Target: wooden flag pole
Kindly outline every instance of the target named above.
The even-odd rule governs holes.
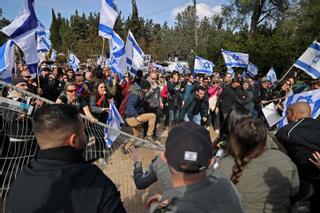
[[[277,87],[279,83],[283,81],[285,78],[291,71],[294,66],[293,64],[288,71],[283,75],[279,81],[277,81],[277,84],[273,87],[276,88]]]

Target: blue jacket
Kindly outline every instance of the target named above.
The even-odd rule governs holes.
[[[126,118],[136,117],[140,114],[144,113],[144,110],[145,102],[141,96],[140,97],[140,92],[141,88],[136,84],[133,84],[130,89],[130,94],[129,94],[127,106],[125,112]]]

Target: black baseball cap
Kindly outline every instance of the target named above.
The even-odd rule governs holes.
[[[165,156],[169,165],[176,170],[185,173],[198,173],[203,171],[207,169],[209,165],[209,161],[213,155],[213,149],[209,132],[207,129],[192,122],[183,122],[171,130],[167,138],[165,149]]]

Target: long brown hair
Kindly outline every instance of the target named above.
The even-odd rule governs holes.
[[[104,84],[106,88],[106,85],[104,81],[100,80],[99,79],[96,83],[95,81],[94,87],[92,93],[92,94],[96,96],[97,99],[101,97],[99,94],[98,89],[98,88],[100,84]]]
[[[262,121],[252,118],[247,118],[239,123],[234,130],[230,137],[229,152],[234,158],[236,164],[233,166],[232,173],[230,179],[234,184],[238,183],[243,171],[245,167],[252,159],[257,157],[261,155],[265,150],[266,143],[267,137],[267,130],[264,125]]]

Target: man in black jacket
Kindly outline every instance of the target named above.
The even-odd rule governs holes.
[[[295,164],[296,164],[301,178],[306,177],[315,176],[320,177],[320,172],[317,168],[313,163],[309,161],[309,158],[312,157],[312,153],[317,150],[320,151],[320,121],[311,118],[311,108],[307,103],[303,102],[299,102],[289,106],[287,110],[287,117],[289,124],[285,126],[277,132],[276,136],[279,141],[284,145],[289,155]]]
[[[287,110],[287,117],[289,124],[285,126],[276,133],[277,138],[285,147],[287,151],[289,156],[292,160],[297,166],[299,174],[299,178],[312,184],[314,188],[314,195],[311,201],[310,212],[320,212],[319,201],[320,203],[320,170],[309,160],[315,160],[312,154],[316,151],[320,151],[320,122],[316,120],[311,117],[311,108],[307,103],[303,102],[299,102],[289,106]]]
[[[84,131],[84,125],[75,107],[68,105],[48,105],[37,110],[33,119],[33,131],[40,149],[36,155],[22,171],[15,181],[12,188],[9,193],[8,202],[9,211],[13,213],[18,212],[30,213],[35,212],[121,212],[126,212],[120,199],[120,194],[111,180],[103,174],[97,166],[86,163],[81,154],[86,145],[86,139]]]
[[[236,96],[237,98],[237,89],[239,86],[240,85],[238,80],[236,79],[232,79],[232,81],[231,85],[227,85],[223,88],[222,93],[221,93],[217,102],[218,105],[220,110],[221,110],[223,118],[224,121],[228,113],[230,113],[232,109],[237,103]]]
[[[206,96],[206,89],[201,86],[197,88],[196,92],[189,97],[183,107],[181,111],[180,118],[180,120],[189,121],[191,121],[199,125],[203,122],[203,123],[207,121],[208,115],[208,110],[209,106],[208,99]]]

